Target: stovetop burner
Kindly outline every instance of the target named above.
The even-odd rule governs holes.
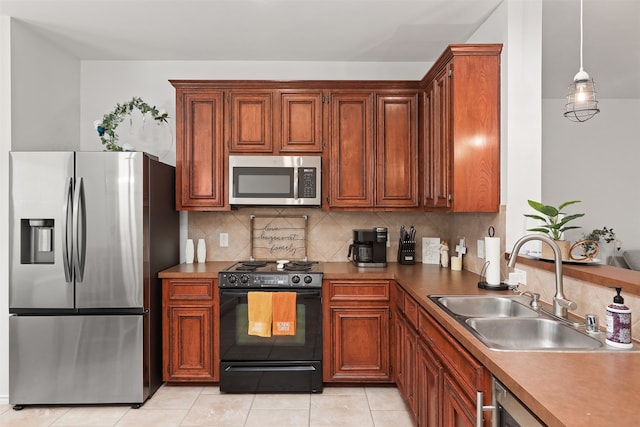
[[[235,263],[235,268],[232,268],[236,271],[255,271],[259,268],[267,266],[267,262],[263,261],[242,261],[236,264]]]

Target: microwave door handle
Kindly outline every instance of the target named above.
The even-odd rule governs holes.
[[[73,222],[72,212],[73,196],[73,178],[68,177],[66,183],[66,191],[65,200],[63,206],[63,213],[64,219],[62,222],[62,235],[63,265],[66,283],[71,283],[73,278],[72,275],[72,265],[73,237],[69,234],[72,232]]]
[[[298,184],[299,172],[298,174],[299,169],[300,168],[296,167],[294,169],[293,185],[294,185],[293,191],[294,195],[294,199],[296,199],[296,201],[299,197],[298,193],[299,191],[299,182]]]

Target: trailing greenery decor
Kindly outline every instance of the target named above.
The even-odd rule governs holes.
[[[118,140],[118,136],[116,130],[119,124],[124,120],[125,116],[130,115],[134,109],[138,109],[143,115],[150,113],[152,118],[156,121],[166,123],[169,116],[164,110],[158,110],[155,106],[151,106],[145,102],[139,97],[133,97],[130,101],[123,104],[118,103],[113,111],[104,115],[101,121],[96,121],[94,123],[102,144],[106,146],[106,151],[123,151],[123,147],[117,144]]]
[[[595,251],[595,246],[602,240],[607,243],[615,242],[616,236],[614,230],[605,226],[601,229],[595,229],[587,234],[583,234],[583,241],[582,246],[584,253],[588,256]]]
[[[568,201],[561,204],[557,207],[546,205],[537,201],[528,200],[529,206],[541,214],[524,214],[524,216],[530,218],[542,221],[544,223],[537,227],[526,230],[545,233],[554,240],[562,240],[562,233],[568,230],[580,228],[579,226],[572,226],[566,225],[571,221],[584,216],[583,213],[568,215],[561,210],[565,207],[580,202],[579,200]]]

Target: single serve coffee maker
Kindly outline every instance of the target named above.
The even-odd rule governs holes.
[[[348,257],[357,267],[386,267],[387,263],[386,255],[387,231],[387,227],[376,227],[372,229],[353,229],[353,242],[349,247]]]

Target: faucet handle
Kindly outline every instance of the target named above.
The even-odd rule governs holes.
[[[577,309],[577,303],[574,302],[567,299],[554,297],[554,301],[561,307],[566,309],[573,310]]]

